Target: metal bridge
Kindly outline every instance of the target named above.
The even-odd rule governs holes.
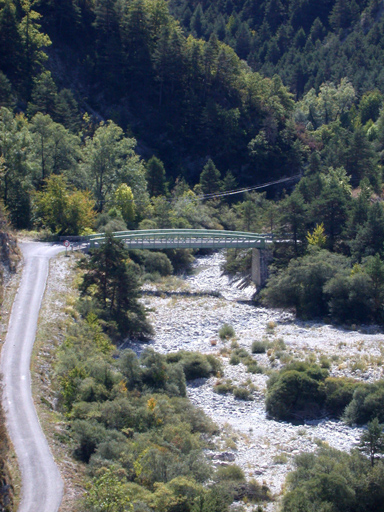
[[[128,249],[178,249],[187,248],[192,249],[207,248],[211,249],[234,248],[249,248],[266,249],[272,242],[272,234],[259,234],[244,232],[202,229],[154,229],[152,230],[141,230],[117,232],[113,233],[114,238],[123,240]],[[85,241],[89,244],[90,249],[97,247],[105,241],[105,234],[97,234],[85,237]]]
[[[124,241],[128,249],[194,249],[198,249],[205,248],[209,249],[252,248],[252,280],[258,289],[264,285],[268,276],[268,247],[272,244],[273,238],[271,234],[260,234],[245,232],[219,230],[199,229],[154,229],[152,230],[143,230],[114,232],[113,236]],[[82,242],[86,244],[89,249],[96,248],[105,241],[105,234],[97,234],[82,238]]]

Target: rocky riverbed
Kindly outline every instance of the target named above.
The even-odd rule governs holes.
[[[221,381],[231,380],[232,384],[247,387],[252,393],[253,401],[238,400],[232,395],[219,395],[212,390],[219,378],[203,379],[188,383],[188,394],[192,402],[201,407],[223,430],[217,441],[218,450],[209,454],[218,463],[235,463],[242,467],[247,477],[266,483],[276,495],[280,494],[287,474],[292,468],[292,460],[296,454],[315,450],[321,441],[341,450],[348,450],[357,445],[362,429],[348,427],[341,422],[326,418],[297,425],[266,419],[264,399],[268,372],[272,369],[277,369],[294,358],[309,359],[329,366],[331,374],[335,376],[345,375],[371,382],[383,376],[382,363],[384,355],[384,335],[373,327],[348,330],[321,323],[296,321],[292,314],[253,306],[250,300],[255,290],[251,287],[241,290],[222,273],[223,254],[218,253],[214,255],[196,258],[193,275],[169,283],[159,295],[162,288],[151,285],[144,286],[143,302],[151,310],[150,317],[156,333],[150,343],[156,350],[164,353],[173,352],[181,349],[216,354],[221,360],[225,371]],[[252,342],[256,340],[263,340],[269,343],[270,349],[265,353],[251,355],[265,373],[250,374],[242,363],[235,365],[229,363],[231,350],[236,347],[246,349],[250,354]],[[236,335],[234,341],[222,341],[217,333],[224,323],[232,324]],[[131,347],[138,351],[142,350],[142,344],[131,343]],[[274,504],[267,508],[273,510]]]

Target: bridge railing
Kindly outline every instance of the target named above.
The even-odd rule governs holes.
[[[113,233],[114,237],[120,239],[124,240],[129,248],[148,249],[181,248],[239,248],[254,247],[265,248],[266,244],[272,243],[272,234],[261,234],[221,230],[189,229],[153,229],[149,230],[126,231]],[[105,240],[105,234],[89,235],[88,240],[91,248],[96,247]]]
[[[133,237],[147,236],[163,234],[179,234],[183,236],[188,235],[206,235],[210,236],[214,235],[231,236],[236,236],[243,235],[247,237],[252,237],[272,239],[273,235],[271,233],[259,234],[248,232],[222,230],[200,229],[151,229],[149,230],[129,230],[116,232],[112,233],[114,237],[135,236]],[[83,237],[83,241],[89,241],[93,239],[101,239],[105,238],[105,233],[98,233]]]

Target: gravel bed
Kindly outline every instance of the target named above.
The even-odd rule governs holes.
[[[268,419],[265,414],[264,397],[268,375],[247,373],[244,364],[230,365],[229,360],[230,342],[222,342],[217,332],[224,323],[231,324],[235,330],[238,346],[244,348],[250,353],[253,340],[263,340],[271,344],[280,344],[281,350],[274,349],[267,354],[254,354],[253,358],[267,371],[280,368],[291,357],[303,359],[309,357],[318,361],[321,355],[328,358],[331,375],[339,376],[344,375],[370,382],[383,377],[382,362],[384,355],[384,335],[375,327],[361,327],[357,330],[349,330],[322,323],[297,321],[291,313],[252,306],[250,300],[255,291],[252,286],[241,290],[220,271],[224,258],[222,253],[196,258],[194,275],[185,277],[182,295],[176,291],[159,296],[144,295],[142,301],[151,310],[150,318],[156,333],[150,343],[158,352],[167,353],[182,349],[216,354],[221,359],[224,370],[224,379],[231,379],[235,386],[247,382],[253,387],[253,401],[241,401],[230,395],[219,395],[212,390],[217,378],[202,379],[188,383],[188,395],[193,403],[201,407],[223,430],[217,441],[218,451],[207,454],[221,464],[236,463],[243,468],[247,476],[268,484],[275,494],[281,493],[287,472],[291,471],[293,457],[300,452],[309,452],[315,450],[321,440],[331,446],[346,451],[357,445],[362,429],[349,427],[340,422],[327,418],[298,425]],[[143,345],[131,341],[130,347],[139,353]],[[156,290],[155,285],[145,285],[146,290]],[[272,510],[275,505],[270,505],[267,509]]]

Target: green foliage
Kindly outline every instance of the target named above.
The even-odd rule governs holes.
[[[326,408],[334,415],[339,416],[343,412],[345,408],[351,401],[355,390],[359,384],[356,380],[349,378],[343,378],[328,377],[325,380]]]
[[[260,374],[264,373],[264,368],[256,363],[257,362],[253,362],[249,364],[247,364],[247,372],[254,374]]]
[[[223,324],[223,325],[219,330],[219,337],[223,340],[229,339],[234,337],[235,336],[235,332],[233,326],[229,324]]]
[[[315,316],[322,316],[326,315],[328,311],[327,296],[324,290],[325,284],[339,271],[348,266],[348,261],[345,257],[322,250],[314,252],[295,260],[291,260],[287,268],[273,275],[269,281],[263,295],[263,299],[266,304],[276,307],[295,308],[298,315],[310,317]]]
[[[249,400],[253,400],[253,398],[250,392],[247,388],[241,387],[235,387],[233,390],[233,395],[238,399],[247,401]]]
[[[215,386],[214,387],[214,391],[219,394],[223,394],[232,393],[234,389],[234,385],[229,381],[228,380],[224,383],[220,381],[216,382]]]
[[[93,478],[92,482],[89,485],[85,496],[84,503],[87,510],[94,512],[124,512],[134,509],[127,494],[122,481],[117,477],[115,468],[111,467],[106,469],[101,476]]]
[[[369,512],[374,510],[382,511],[383,483],[384,469],[381,462],[372,468],[368,460],[355,450],[350,454],[322,446],[315,454],[301,454],[295,458],[295,471],[287,477],[288,491],[283,498],[282,505],[282,512],[310,512],[314,510],[342,512],[348,510],[360,510],[364,512]]]
[[[176,353],[171,353],[166,356],[167,361],[172,364],[179,363],[183,369],[186,379],[190,380],[198,378],[207,378],[213,375],[215,375],[221,372],[221,365],[219,360],[214,356],[210,354],[206,355],[196,352],[180,351]]]
[[[129,333],[144,336],[152,333],[151,328],[147,322],[144,307],[137,301],[139,285],[137,277],[137,268],[128,258],[128,254],[123,242],[108,234],[105,241],[99,248],[94,250],[90,258],[82,260],[79,265],[84,272],[83,280],[80,286],[80,290],[83,297],[88,297],[96,301],[97,306],[101,309],[101,313],[107,322],[115,322],[121,335]]]
[[[167,255],[161,252],[142,250],[130,250],[129,254],[132,260],[136,263],[142,268],[144,273],[154,274],[158,273],[159,275],[164,276],[171,275],[173,272],[173,267],[171,262]]]
[[[223,466],[218,468],[216,472],[216,478],[220,481],[241,481],[245,480],[245,476],[243,471],[239,466],[235,465],[230,465],[226,466]]]
[[[382,409],[384,401],[384,381],[380,380],[372,384],[360,382],[350,378],[340,377],[329,377],[327,370],[305,362],[293,362],[271,376],[267,384],[266,411],[275,418],[293,420],[298,418],[315,417],[323,411],[337,417],[342,417],[347,424],[364,424],[376,418],[382,422],[384,418]]]
[[[98,211],[103,211],[106,202],[119,184],[126,183],[133,193],[135,198],[146,201],[144,166],[137,155],[134,150],[136,144],[135,140],[124,136],[123,130],[110,120],[108,123],[101,123],[97,128],[93,136],[86,139],[82,157],[83,161],[82,168],[89,178],[91,186],[97,201]]]
[[[280,419],[288,419],[301,418],[311,416],[316,416],[321,410],[326,398],[324,390],[324,381],[328,374],[328,372],[316,365],[310,365],[306,363],[292,363],[285,367],[269,379],[267,386],[266,409],[271,416]]]
[[[269,345],[268,341],[257,341],[257,340],[253,342],[251,348],[252,353],[256,353],[257,354],[261,353],[265,353]]]
[[[346,408],[344,414],[344,420],[349,424],[363,424],[373,420],[373,419],[377,417],[379,422],[384,422],[384,417],[382,408],[384,399],[384,381],[381,380],[371,384],[362,383],[355,389],[352,400]]]
[[[146,163],[146,176],[148,187],[148,192],[151,197],[153,196],[164,195],[166,191],[165,177],[166,177],[165,169],[163,163],[157,158],[154,156]]]
[[[148,348],[138,358],[131,349],[119,353],[117,358],[111,358],[113,347],[105,334],[100,331],[100,326],[94,316],[88,315],[86,320],[81,318],[70,326],[68,336],[60,348],[56,367],[61,395],[60,405],[67,411],[71,426],[75,456],[87,464],[92,481],[85,496],[84,506],[91,510],[104,510],[103,506],[108,506],[115,510],[129,510],[131,501],[135,506],[166,508],[177,503],[190,511],[196,498],[206,492],[211,496],[211,490],[205,490],[201,485],[209,480],[212,471],[201,450],[207,445],[201,434],[210,435],[216,428],[200,409],[195,408],[185,397],[185,378],[181,363],[186,357],[186,353],[174,354],[174,361],[168,363],[166,357]],[[131,495],[129,488],[131,481],[135,481],[135,492]]]
[[[220,171],[216,167],[211,159],[209,159],[200,175],[200,185],[202,190],[204,194],[209,194],[207,195],[214,194],[220,191],[221,183],[220,179],[221,177]]]
[[[240,358],[237,354],[233,353],[232,355],[231,353],[230,361],[229,361],[231,365],[236,365],[240,364]]]
[[[114,194],[114,203],[118,209],[119,209],[124,220],[128,225],[132,225],[135,217],[135,205],[132,190],[126,183],[121,183],[117,188]]]
[[[36,193],[34,197],[34,203],[36,210],[36,216],[40,219],[40,223],[48,227],[54,233],[62,235],[81,235],[93,228],[95,216],[94,208],[95,202],[92,198],[89,192],[85,192],[77,190],[73,190],[69,187],[66,179],[62,176],[53,175],[45,180],[44,187],[42,191]]]
[[[376,455],[384,452],[384,442],[383,425],[379,424],[378,418],[377,417],[367,424],[367,430],[362,435],[360,439],[360,444],[359,446],[360,450],[369,456],[372,468],[374,465]]]

